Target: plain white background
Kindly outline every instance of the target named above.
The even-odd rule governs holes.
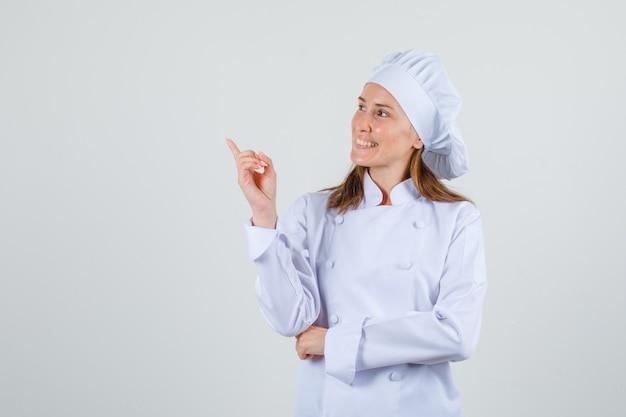
[[[362,86],[372,67],[387,53],[417,47],[439,54],[465,102],[459,121],[470,154],[471,172],[451,186],[471,196],[483,212],[490,284],[481,341],[473,359],[454,366],[468,417],[533,416],[623,416],[626,410],[625,198],[623,163],[626,83],[625,31],[619,1],[321,1],[77,1],[1,1],[0,8],[0,416],[40,416],[290,416],[298,361],[291,340],[274,334],[262,320],[253,294],[254,268],[245,258],[242,223],[249,215],[224,138],[230,135],[241,147],[262,150],[274,159],[279,175],[279,209],[281,213],[298,195],[338,183],[349,169],[349,124]]]

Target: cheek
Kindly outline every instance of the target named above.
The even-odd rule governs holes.
[[[389,137],[389,132],[383,128],[379,126],[373,126],[372,131],[377,137],[382,138]]]
[[[420,146],[417,143],[418,139],[419,140],[417,135],[414,130],[411,126],[399,133],[402,139],[402,142],[412,149],[415,149],[416,146]]]

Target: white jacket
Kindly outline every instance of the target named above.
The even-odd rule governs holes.
[[[480,326],[482,305],[487,285],[480,214],[471,203],[435,203],[422,197],[409,179],[396,186],[390,194],[392,206],[378,206],[383,195],[367,174],[364,182],[365,198],[361,206],[342,215],[326,208],[328,192],[306,194],[298,199],[280,220],[276,230],[245,225],[249,258],[255,262],[258,273],[256,289],[263,316],[274,330],[285,336],[297,335],[313,324],[329,328],[325,342],[325,356],[301,361],[296,403],[295,417],[391,417],[398,416],[462,417],[460,398],[451,374],[449,362],[468,358],[477,344]]]

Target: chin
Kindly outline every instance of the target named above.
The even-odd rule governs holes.
[[[369,167],[369,164],[366,163],[357,159],[351,158],[351,161],[354,165],[359,166],[365,167]]]
[[[352,154],[350,156],[351,162],[355,165],[359,166],[368,167],[369,165],[368,163],[360,158],[356,157]]]

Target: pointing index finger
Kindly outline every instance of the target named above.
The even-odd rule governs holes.
[[[238,147],[230,138],[226,138],[226,142],[232,153],[235,158],[240,152],[239,148]]]

